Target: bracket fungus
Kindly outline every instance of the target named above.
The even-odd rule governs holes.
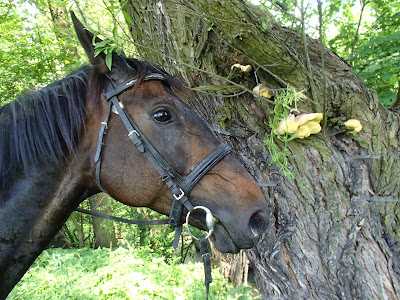
[[[294,137],[302,139],[311,135],[312,134],[318,134],[321,130],[320,122],[323,118],[323,113],[311,113],[309,114],[302,114],[296,117],[291,113],[286,119],[282,119],[274,133],[279,135],[288,134]]]
[[[348,119],[344,124],[347,130],[346,133],[349,134],[355,134],[360,132],[362,128],[362,126],[359,120],[355,119]]]
[[[269,99],[273,97],[274,96],[271,90],[266,87],[264,87],[261,83],[253,88],[253,92],[258,95],[262,96]]]
[[[235,69],[236,68],[241,70],[241,72],[246,73],[248,73],[252,71],[252,66],[250,65],[242,65],[237,63],[237,64],[232,65],[231,70]]]

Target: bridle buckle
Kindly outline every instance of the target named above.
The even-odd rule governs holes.
[[[174,198],[178,201],[184,197],[185,195],[185,193],[181,188],[179,189],[180,193],[178,196],[174,194],[173,193]]]
[[[128,133],[129,138],[130,137],[134,134],[137,134],[135,135],[139,136],[139,134],[136,130],[132,130],[132,131]]]

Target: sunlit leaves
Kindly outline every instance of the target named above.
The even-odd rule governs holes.
[[[57,39],[56,35],[51,27],[48,20],[40,16],[36,10],[28,4],[24,6],[13,2],[7,2],[9,3],[0,5],[0,81],[1,105],[12,100],[19,94],[24,91],[41,87],[50,83],[76,68],[82,63],[76,58],[71,60],[71,54],[66,51],[65,44],[71,44],[71,41]]]
[[[393,1],[384,0],[374,1],[356,1],[352,0],[342,2],[340,6],[338,1],[334,7],[333,3],[337,1],[330,1],[329,7],[331,11],[336,10],[338,17],[332,21],[338,29],[338,34],[329,41],[330,47],[351,64],[353,68],[369,87],[376,91],[380,100],[384,105],[388,106],[392,104],[396,97],[398,86],[400,70],[400,35],[399,31],[400,21],[400,1],[397,0]],[[355,9],[355,5],[366,5],[361,20],[358,35],[357,32],[357,27],[360,20],[360,10]]]
[[[399,85],[400,54],[399,50],[400,46],[399,30],[400,26],[400,0],[332,0],[323,2],[322,31],[323,38],[330,48],[352,65],[353,69],[364,81],[368,87],[376,91],[380,100],[384,105],[389,106],[395,99]],[[288,0],[282,1],[269,1],[263,0],[261,8],[269,11],[279,23],[298,31],[304,26],[307,34],[315,38],[320,38],[316,28],[316,22],[318,22],[318,16],[316,8],[316,1],[305,0],[301,1]],[[305,11],[305,21],[302,25],[300,18],[301,2]],[[267,22],[263,21],[263,25],[267,26]]]
[[[372,38],[365,44],[359,47],[352,57],[355,67],[358,71],[359,76],[364,79],[368,86],[374,89],[378,94],[378,96],[382,103],[388,106],[394,101],[397,93],[396,88],[400,78],[400,32],[396,32],[390,35],[379,35],[376,37]]]
[[[8,299],[142,299],[205,299],[205,293],[203,266],[201,263],[191,263],[183,265],[174,263],[168,264],[163,257],[150,251],[146,247],[138,249],[131,249],[119,248],[114,250],[106,249],[57,249],[45,250],[38,258],[19,283],[10,294]],[[211,286],[211,299],[259,299],[259,294],[255,288],[241,286],[234,288],[218,270],[213,269],[213,282]]]
[[[93,39],[93,45],[95,48],[94,56],[96,57],[102,53],[105,55],[105,61],[107,66],[109,70],[112,70],[112,55],[114,51],[115,51],[119,53],[122,51],[117,51],[117,46],[113,45],[113,44],[112,40],[108,39],[98,42],[95,41],[95,36]]]
[[[133,21],[130,15],[124,10],[122,10],[123,15],[125,20],[128,24],[133,24]]]

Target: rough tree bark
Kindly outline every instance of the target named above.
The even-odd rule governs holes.
[[[302,38],[301,34],[279,26],[269,14],[240,0],[153,1],[149,0],[130,0],[124,8],[132,16],[131,33],[138,52],[142,58],[160,65],[183,80],[189,87],[209,93],[200,93],[187,101],[220,135],[221,139],[233,146],[236,152],[263,189],[273,211],[274,225],[265,232],[257,247],[247,252],[259,288],[264,299],[397,299],[400,295],[400,230],[399,177],[400,173],[399,146],[399,115],[386,109],[380,105],[375,94],[358,78],[347,63],[313,39]],[[282,176],[277,168],[270,164],[271,159],[267,149],[262,144],[269,129],[265,124],[270,115],[271,104],[245,91],[251,90],[259,81],[271,89],[284,89],[289,85],[303,91],[309,98],[298,105],[301,112],[324,112],[327,121],[322,133],[303,140],[290,141],[288,147],[293,156],[289,161],[296,175],[294,180]],[[362,121],[363,129],[359,135],[350,136],[338,132],[334,126],[351,117]],[[227,81],[233,63],[251,64],[254,71],[249,76]],[[321,60],[322,50],[324,54],[324,65]]]

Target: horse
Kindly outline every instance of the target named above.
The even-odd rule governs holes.
[[[82,67],[63,79],[52,83],[45,88],[20,97],[0,108],[0,298],[4,299],[82,201],[104,190],[112,197],[129,206],[150,208],[166,216],[174,212],[173,224],[184,223],[186,212],[193,212],[190,217],[190,224],[204,230],[208,228],[202,211],[193,211],[197,207],[205,207],[218,220],[210,237],[218,251],[234,253],[253,247],[262,233],[269,226],[270,214],[267,201],[256,182],[227,146],[221,144],[206,123],[182,100],[189,95],[181,82],[161,68],[144,61],[113,52],[111,71],[107,66],[105,53],[95,54],[94,37],[72,13],[72,18],[77,36],[89,59],[91,65]]]

